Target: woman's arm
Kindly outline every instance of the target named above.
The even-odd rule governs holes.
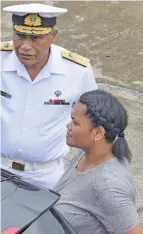
[[[143,234],[143,230],[142,232],[140,225],[136,225],[133,229],[128,232],[124,233],[127,234]]]

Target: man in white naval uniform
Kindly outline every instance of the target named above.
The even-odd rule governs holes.
[[[56,17],[68,11],[65,9],[42,4],[30,3],[32,4],[17,5],[4,8],[4,10],[12,13],[13,29],[13,41],[9,43],[5,43],[1,45],[1,101],[2,105],[1,136],[1,161],[2,167],[7,169],[21,176],[26,180],[30,182],[46,188],[53,188],[65,171],[62,158],[69,150],[66,144],[66,125],[69,121],[73,104],[77,101],[80,95],[85,92],[90,90],[97,89],[97,87],[91,66],[88,59],[73,53],[53,44],[57,31],[54,27],[56,23]]]

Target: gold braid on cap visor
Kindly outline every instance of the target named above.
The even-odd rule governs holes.
[[[51,32],[52,28],[50,27],[32,27],[20,25],[14,25],[14,29],[19,32],[27,34],[33,34],[40,35],[49,34],[47,33]]]

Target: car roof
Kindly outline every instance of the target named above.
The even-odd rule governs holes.
[[[57,202],[60,196],[59,194],[51,190],[45,189],[40,188],[22,180],[21,178],[8,171],[4,169],[1,169],[1,209],[2,213],[1,220],[1,230],[3,230],[9,227],[10,226],[17,226],[21,228],[25,227],[31,223],[39,217],[50,208]]]

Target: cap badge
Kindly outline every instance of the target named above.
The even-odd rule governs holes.
[[[55,92],[56,97],[59,97],[61,95],[61,91],[58,90],[56,91]]]
[[[30,26],[41,26],[41,17],[38,16],[38,14],[32,13],[31,13],[27,15],[24,20],[24,24]]]

